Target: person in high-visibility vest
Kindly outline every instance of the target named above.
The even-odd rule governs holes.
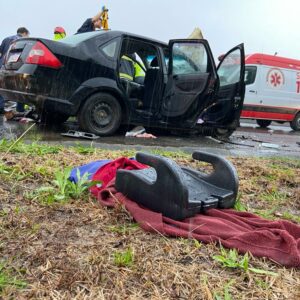
[[[55,41],[60,40],[66,37],[66,33],[63,27],[55,27],[54,32],[54,39]]]
[[[135,76],[134,81],[140,84],[144,84],[145,75],[145,71],[144,70],[140,64],[136,62],[134,62],[134,64]]]
[[[134,60],[129,56],[131,55],[123,55],[121,58],[121,62],[119,71],[119,75],[121,79],[125,79],[127,80],[136,82],[140,84],[143,84],[145,75],[145,72],[141,66]]]

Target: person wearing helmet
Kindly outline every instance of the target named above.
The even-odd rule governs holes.
[[[95,31],[97,29],[101,29],[102,27],[102,19],[101,17],[102,13],[102,9],[99,13],[92,18],[88,18],[77,31],[76,35],[77,34],[82,33]]]
[[[63,27],[58,27],[60,26],[56,27],[55,26],[54,33],[54,39],[55,41],[60,40],[66,37],[66,33]]]

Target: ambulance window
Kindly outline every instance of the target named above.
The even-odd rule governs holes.
[[[248,85],[249,85],[255,82],[256,75],[257,71],[257,67],[255,66],[246,66],[245,69],[245,84]]]

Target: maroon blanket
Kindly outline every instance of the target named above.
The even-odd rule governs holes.
[[[250,252],[252,255],[260,257],[267,257],[287,267],[300,267],[300,226],[285,220],[273,221],[267,220],[253,214],[245,212],[239,212],[229,209],[225,210],[211,209],[205,214],[199,214],[194,217],[186,219],[182,221],[177,221],[164,217],[160,214],[152,211],[140,206],[136,203],[115,190],[114,183],[115,178],[111,172],[110,174],[111,181],[106,183],[104,188],[93,189],[93,193],[98,199],[102,205],[113,207],[119,202],[124,205],[128,211],[144,230],[148,231],[159,232],[166,235],[178,237],[194,238],[205,243],[214,242],[220,242],[224,247],[231,248],[235,248],[241,253]],[[109,169],[109,164],[104,167],[99,169],[95,180],[103,180]],[[132,165],[131,162],[129,168],[139,168],[144,166]],[[114,173],[116,171],[116,163],[113,164]],[[126,166],[123,160],[123,166]]]

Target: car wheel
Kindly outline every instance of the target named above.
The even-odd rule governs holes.
[[[272,122],[273,121],[267,120],[263,120],[257,119],[256,121],[259,126],[263,128],[265,128],[269,126]]]
[[[65,122],[69,117],[70,116],[65,114],[54,112],[43,111],[40,115],[40,121],[42,124],[51,125],[59,125]]]
[[[300,111],[295,117],[291,123],[290,121],[290,125],[293,130],[298,131],[300,130]]]
[[[215,137],[219,139],[229,138],[233,133],[236,130],[234,129],[227,129],[221,128],[217,128],[214,130],[213,137]]]
[[[112,135],[119,127],[121,122],[122,116],[122,112],[121,107],[119,103],[116,98],[109,94],[105,93],[97,93],[88,98],[81,108],[78,115],[78,119],[80,127],[84,130],[98,135],[105,136]]]

